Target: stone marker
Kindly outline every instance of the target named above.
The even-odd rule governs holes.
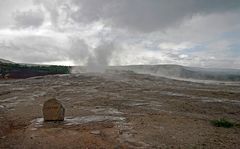
[[[61,101],[59,101],[54,98],[53,98],[49,100],[44,103],[42,111],[43,111],[44,122],[45,121],[63,121],[64,119],[65,110],[61,103],[59,102]]]

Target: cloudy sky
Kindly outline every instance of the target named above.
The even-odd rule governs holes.
[[[0,0],[0,58],[7,59],[15,62],[45,64],[74,65],[119,65],[142,64],[177,64],[189,66],[226,68],[240,68],[240,0]]]

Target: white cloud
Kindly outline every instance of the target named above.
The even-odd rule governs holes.
[[[181,54],[180,53],[179,58],[184,59],[189,57],[189,56],[185,54]]]
[[[163,42],[159,44],[159,48],[165,50],[171,50],[180,51],[184,49],[191,48],[194,46],[190,43],[188,42],[183,42],[178,44],[169,42]]]
[[[204,0],[200,1],[196,0],[161,0],[157,1],[153,0],[121,0],[45,0],[20,0],[14,5],[13,0],[4,0],[0,2],[0,15],[2,19],[0,21],[0,52],[1,58],[5,58],[18,62],[59,64],[94,65],[100,63],[105,66],[109,64],[113,65],[138,64],[160,64],[165,63],[212,67],[230,67],[240,68],[240,64],[237,60],[240,56],[232,52],[233,45],[239,44],[240,26],[239,14],[240,4],[239,0],[231,0],[227,1],[223,0]],[[227,33],[233,33],[239,35],[234,37],[228,37],[224,35]]]

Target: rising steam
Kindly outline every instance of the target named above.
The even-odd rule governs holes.
[[[104,72],[109,64],[113,53],[115,51],[115,47],[113,42],[103,42],[95,48],[91,48],[81,41],[82,42],[77,41],[72,47],[72,52],[70,53],[74,54],[74,61],[76,65],[79,65],[80,60],[82,63],[83,61],[83,66],[79,66],[75,67],[72,69],[72,73],[91,72]],[[78,52],[73,52],[76,51],[76,48]]]

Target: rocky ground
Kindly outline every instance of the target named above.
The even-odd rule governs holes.
[[[230,120],[236,123],[240,123],[240,83],[230,83],[208,82],[201,83],[168,79],[154,76],[137,74],[129,72],[121,72],[115,73],[111,73],[99,74],[91,73],[67,75],[60,75],[40,77],[18,80],[0,80],[0,148],[33,148],[35,149],[46,148],[154,148],[227,148],[236,149],[240,147],[240,127],[225,128],[217,127],[211,125],[210,120],[225,118]],[[55,96],[64,106],[66,110],[65,122],[43,122],[42,115],[42,108],[44,101]]]

